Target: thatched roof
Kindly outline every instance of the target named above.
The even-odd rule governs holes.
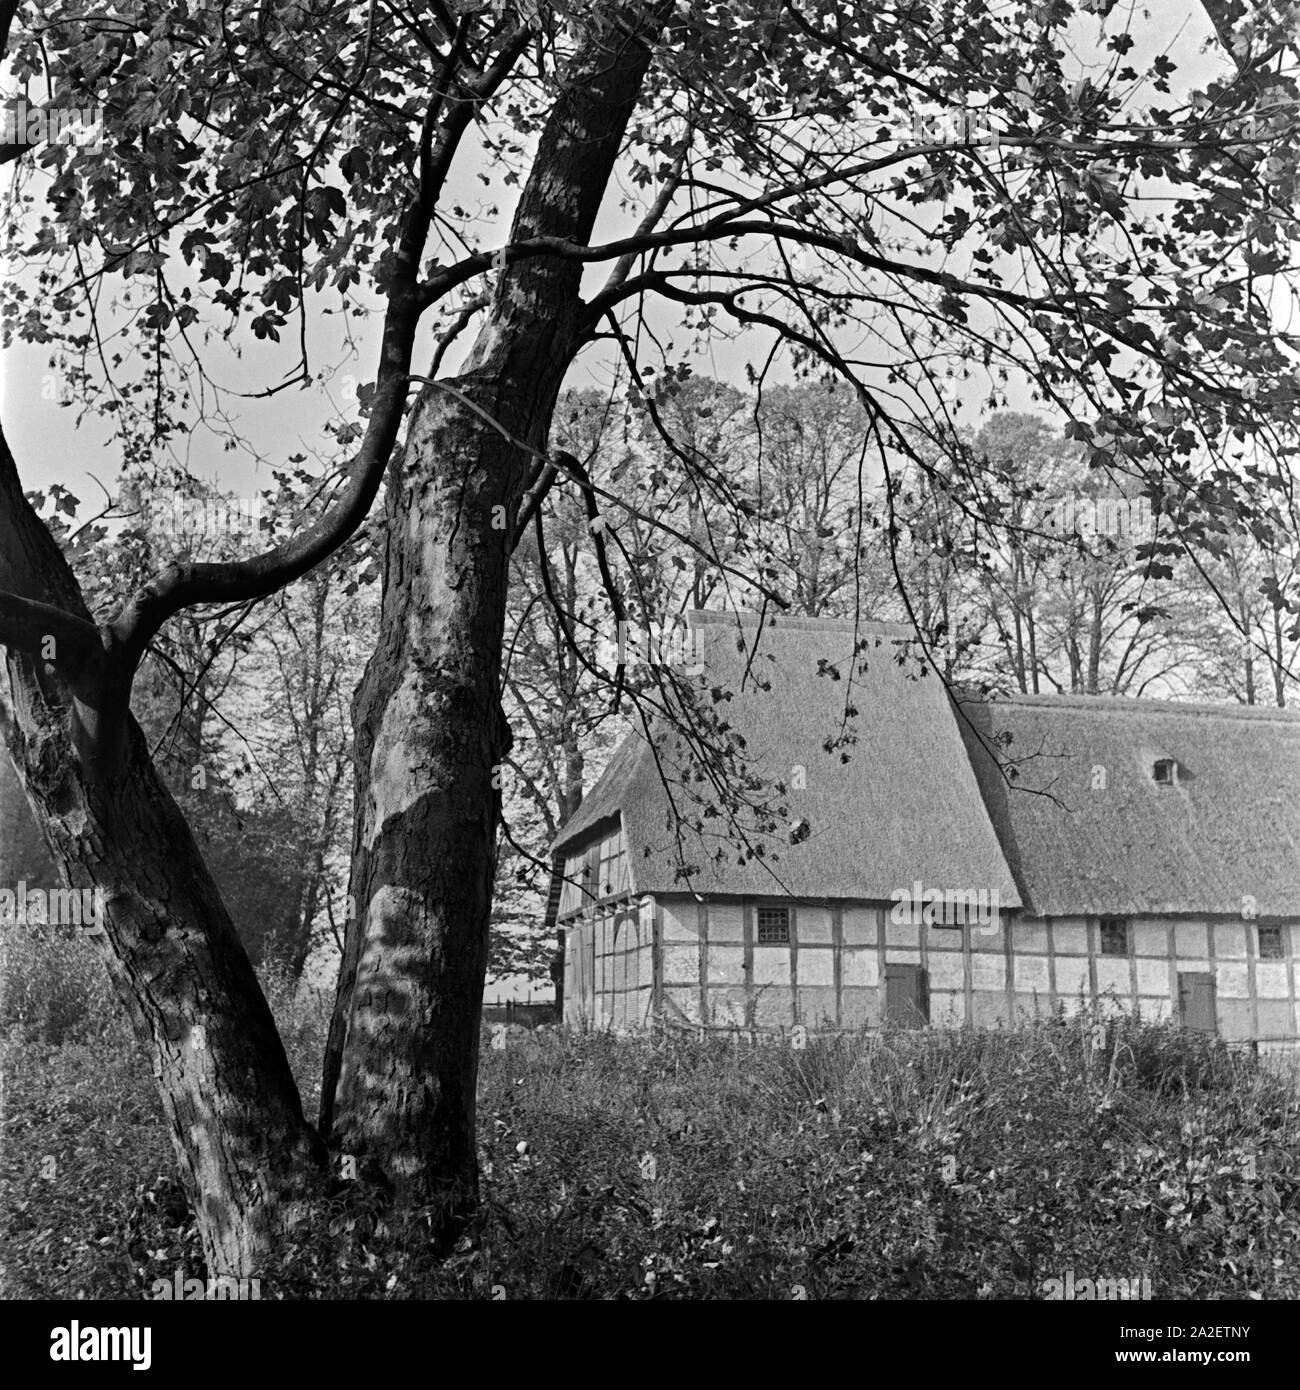
[[[767,851],[762,862],[737,863],[736,837],[724,816],[708,815],[708,790],[688,780],[691,763],[677,752],[675,734],[656,731],[656,747],[681,817],[675,819],[655,754],[642,734],[634,733],[621,745],[605,773],[556,840],[556,849],[591,838],[616,815],[622,816],[634,886],[638,892],[693,891],[883,900],[919,880],[927,887],[996,890],[1004,908],[1020,905],[1014,881],[987,815],[945,689],[932,673],[919,678],[917,661],[898,664],[906,630],[890,624],[859,623],[851,621],[769,618],[760,630],[755,616],[701,612],[689,616],[704,667],[700,688],[726,687],[735,697],[714,706],[744,735],[749,771],[791,786],[782,800],[791,813],[780,833],[756,839]],[[846,703],[858,711],[846,726],[857,742],[824,749],[844,732]],[[795,767],[806,769],[806,790],[794,789]],[[677,872],[683,862],[695,868],[688,881]],[[703,815],[703,835],[688,826]]]
[[[1300,714],[1269,708],[1090,697],[1037,696],[961,704],[963,731],[985,799],[1028,910],[1038,915],[1241,914],[1245,895],[1254,896],[1260,916],[1300,916]],[[1152,774],[1157,759],[1174,761],[1174,785],[1159,786]],[[988,743],[1003,731],[1011,733],[1011,744],[992,755]],[[1015,765],[1014,791],[1007,784],[1008,759]]]

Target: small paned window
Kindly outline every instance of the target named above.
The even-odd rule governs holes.
[[[1284,955],[1282,937],[1282,925],[1260,925],[1258,931],[1259,959],[1282,959]]]
[[[1129,953],[1128,936],[1128,922],[1123,918],[1103,917],[1100,924],[1101,954],[1123,956]]]
[[[758,908],[757,913],[757,940],[759,944],[785,944],[789,942],[789,910],[785,908]]]

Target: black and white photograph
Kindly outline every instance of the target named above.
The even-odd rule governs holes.
[[[1022,1371],[1043,1354],[1123,1378],[1127,1361],[1286,1375],[1300,1257],[1300,0],[0,0],[0,1326],[6,1346],[43,1380],[71,1364],[189,1376],[198,1338],[224,1384],[244,1366],[336,1372],[337,1302],[363,1346],[431,1325],[412,1303],[492,1303],[465,1329],[477,1356],[554,1354],[557,1333],[519,1306],[573,1302],[890,1304],[855,1325],[880,1348],[914,1346],[950,1370],[983,1339]]]

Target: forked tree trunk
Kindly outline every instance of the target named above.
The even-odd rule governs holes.
[[[472,1198],[476,1183],[474,1111],[478,1035],[499,802],[497,769],[509,743],[498,699],[509,541],[530,454],[430,387],[414,410],[407,447],[391,478],[386,586],[379,646],[357,704],[358,809],[352,892],[361,909],[350,923],[324,1078],[322,1114],[338,1145],[384,1176],[407,1200]],[[110,972],[153,1067],[212,1275],[258,1276],[265,1256],[320,1176],[324,1145],[302,1116],[299,1096],[264,996],[184,819],[156,773],[128,707],[130,677],[110,648],[89,675],[0,648],[0,732],[68,886],[104,889],[103,941]],[[650,56],[622,6],[568,67],[521,201],[513,234],[587,241]],[[513,264],[500,277],[494,307],[458,385],[514,437],[541,447],[565,370],[582,336],[579,264],[548,256]],[[76,580],[21,492],[16,469],[0,435],[0,591],[89,619]],[[672,7],[655,3],[654,23]]]
[[[209,1275],[258,1276],[277,1235],[294,1219],[293,1201],[309,1187],[323,1157],[323,1146],[303,1117],[299,1095],[270,1012],[251,965],[182,815],[152,765],[143,736],[129,713],[110,708],[121,692],[81,689],[34,658],[0,647],[0,732],[67,886],[102,890],[104,911],[97,938],[104,950],[107,967],[156,1078],[187,1194],[198,1218]],[[0,589],[88,616],[78,587],[52,539],[23,497],[14,461],[0,433]]]
[[[403,1204],[433,1204],[450,1217],[444,1234],[477,1195],[475,1106],[480,1022],[500,805],[500,767],[510,747],[500,701],[500,660],[505,621],[511,532],[522,496],[530,455],[452,396],[427,385],[413,413],[402,463],[389,478],[385,588],[379,644],[355,703],[357,794],[352,896],[358,910],[349,930],[323,1080],[321,1126],[331,1145],[390,1186]],[[510,239],[544,235],[586,244],[650,56],[645,40],[612,23],[574,59],[542,135]],[[580,265],[551,257],[520,261],[502,272],[487,322],[455,387],[516,440],[542,449],[565,371],[581,339]]]

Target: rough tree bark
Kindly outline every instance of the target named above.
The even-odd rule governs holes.
[[[57,874],[41,833],[8,758],[0,755],[0,884],[11,886],[23,879],[34,884],[44,880],[52,882]]]
[[[519,509],[531,456],[451,395],[426,385],[413,411],[402,465],[389,478],[385,591],[379,643],[355,703],[357,791],[352,897],[359,909],[349,928],[323,1082],[321,1126],[332,1147],[357,1157],[361,1170],[385,1181],[404,1203],[433,1203],[446,1215],[445,1234],[477,1196],[475,1098],[480,1020],[500,799],[498,770],[510,747],[499,697],[511,523]],[[635,32],[618,15],[575,56],[543,131],[509,239],[543,235],[587,243],[648,64],[654,19]],[[490,314],[454,387],[525,446],[541,450],[566,369],[584,334],[579,264],[537,258],[508,267],[499,277]]]
[[[271,1015],[250,963],[181,813],[153,767],[144,738],[126,709],[131,671],[116,672],[111,641],[102,628],[103,652],[89,652],[48,663],[9,646],[0,651],[0,738],[38,815],[66,886],[102,889],[105,909],[99,936],[106,964],[158,1082],[184,1185],[199,1220],[209,1275],[257,1276],[270,1243],[296,1218],[295,1206],[324,1162],[324,1147],[302,1113],[300,1098]],[[79,586],[52,538],[23,496],[13,456],[0,432],[0,591],[51,607],[45,616],[56,645],[78,640],[63,631],[60,615],[90,621]]]

